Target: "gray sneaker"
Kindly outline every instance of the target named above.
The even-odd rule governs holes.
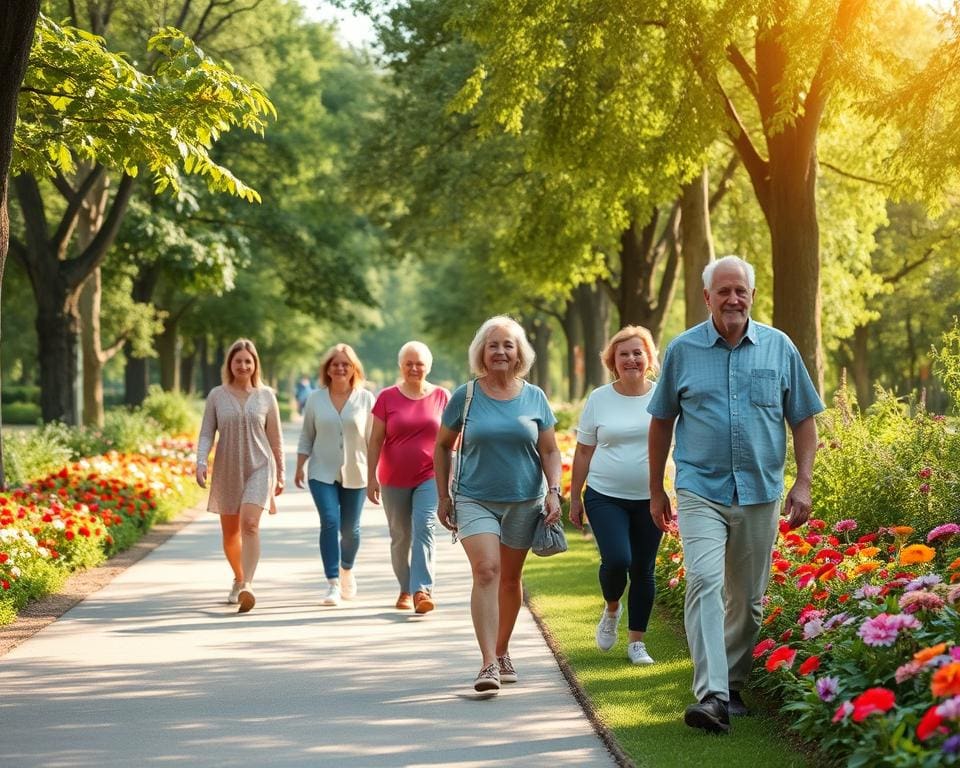
[[[654,661],[647,651],[645,644],[641,641],[634,641],[627,644],[627,655],[632,664],[639,665],[649,665],[654,663]]]
[[[618,626],[623,610],[623,604],[621,601],[615,614],[610,614],[605,606],[597,626],[595,638],[598,649],[604,652],[608,651],[616,644],[618,637]]]

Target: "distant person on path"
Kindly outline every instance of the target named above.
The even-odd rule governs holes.
[[[218,432],[213,474],[207,509],[220,515],[224,553],[235,577],[227,599],[229,604],[239,604],[238,612],[246,613],[254,607],[256,600],[252,585],[260,554],[259,524],[262,512],[276,513],[275,497],[282,493],[284,486],[284,462],[279,408],[273,390],[261,385],[259,357],[252,341],[239,338],[228,350],[222,372],[222,385],[215,387],[207,396],[198,444],[196,478],[201,488],[207,486],[207,459]]]
[[[367,498],[377,505],[382,501],[391,536],[391,563],[401,590],[395,608],[424,614],[434,609],[435,530],[438,499],[433,464],[433,452],[442,413],[450,397],[449,391],[426,381],[432,366],[432,354],[426,345],[418,341],[409,341],[401,347],[398,356],[401,379],[399,384],[384,389],[379,395],[373,408],[373,421],[368,447]]]
[[[509,643],[522,603],[521,573],[540,514],[545,513],[547,524],[560,520],[561,459],[554,431],[556,420],[542,389],[523,380],[536,357],[522,327],[512,318],[497,315],[484,322],[470,344],[468,357],[471,371],[477,376],[465,425],[463,420],[468,385],[459,386],[443,413],[434,458],[439,499],[438,518],[443,526],[455,532],[462,541],[472,569],[471,613],[483,663],[473,685],[476,691],[498,691],[502,683],[517,682],[518,676],[509,655]],[[451,452],[459,434],[461,442],[460,472],[455,499],[450,496]]]
[[[302,415],[308,398],[314,389],[308,376],[303,376],[298,382],[295,388],[295,396],[298,414]]]
[[[596,645],[603,652],[609,651],[618,641],[618,627],[623,609],[622,597],[629,581],[627,658],[634,664],[654,664],[646,648],[644,639],[655,598],[655,561],[662,534],[651,518],[648,461],[648,435],[650,416],[647,410],[655,385],[651,378],[660,369],[656,347],[649,330],[638,326],[627,326],[615,334],[601,354],[603,362],[614,378],[613,383],[595,389],[587,399],[579,423],[572,472],[570,520],[578,529],[584,526],[584,505],[600,553],[599,580],[605,604],[595,635]]]
[[[753,267],[736,256],[728,256],[709,264],[703,273],[704,295],[711,318],[676,337],[666,349],[660,380],[648,409],[652,417],[649,440],[652,518],[665,531],[674,518],[664,486],[664,473],[676,421],[676,465],[677,521],[683,544],[686,579],[685,628],[694,666],[693,690],[699,702],[686,708],[685,723],[716,734],[729,732],[729,715],[748,714],[740,692],[752,666],[752,652],[762,620],[762,598],[768,584],[784,484],[787,423],[792,431],[798,476],[786,496],[784,511],[792,528],[804,524],[811,513],[811,480],[817,441],[815,417],[824,407],[795,346],[784,333],[749,318],[756,287]]]
[[[364,376],[362,364],[353,349],[348,344],[338,343],[325,352],[320,362],[320,387],[311,393],[306,402],[298,448],[295,483],[298,488],[304,488],[304,466],[309,458],[309,487],[320,517],[319,546],[328,588],[321,605],[337,606],[341,599],[355,598],[357,587],[353,569],[360,542],[360,517],[364,501],[367,475],[367,442],[372,424],[371,413],[375,397],[363,386]]]

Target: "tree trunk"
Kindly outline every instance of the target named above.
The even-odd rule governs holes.
[[[549,344],[551,333],[550,326],[544,318],[538,316],[524,318],[523,325],[529,341],[535,352],[535,359],[528,375],[529,380],[544,390],[549,398],[550,393],[549,370]]]
[[[851,354],[851,370],[858,404],[861,409],[865,409],[873,402],[873,392],[869,364],[869,325],[859,325],[855,327],[853,336],[849,343]]]
[[[80,293],[79,304],[81,329],[83,400],[82,421],[85,425],[102,427],[104,423],[103,380],[102,374],[103,360],[100,349],[100,309],[102,288],[101,283],[101,271],[98,267],[84,283]]]
[[[97,267],[82,285],[79,301],[79,309],[81,326],[82,370],[82,387],[83,395],[82,422],[87,425],[102,427],[104,423],[103,380],[103,368],[108,358],[103,354],[100,326],[102,283],[101,269]],[[104,173],[90,190],[78,218],[76,233],[78,247],[81,251],[86,249],[102,226],[108,202],[108,180]],[[93,169],[89,167],[83,172],[88,173]]]
[[[8,189],[8,172],[12,158],[14,135],[17,117],[17,100],[27,64],[40,4],[39,0],[19,0],[0,4],[0,286],[2,281],[9,244]],[[0,489],[6,487],[2,445],[2,430],[0,430]]]
[[[181,390],[186,396],[194,393],[195,389],[194,374],[197,355],[195,348],[188,353],[181,356],[180,374]]]
[[[566,302],[563,315],[560,320],[566,339],[567,396],[569,401],[573,402],[578,400],[584,395],[583,327],[577,304],[573,298],[569,298]]]
[[[124,347],[125,356],[124,387],[124,403],[130,406],[140,406],[146,397],[149,384],[149,373],[148,362],[146,358],[135,357],[131,346],[128,342]],[[134,281],[131,293],[134,302],[150,303],[160,274],[156,268],[142,268],[140,272]]]
[[[710,222],[709,201],[708,172],[705,167],[700,176],[682,188],[680,203],[680,238],[684,277],[685,319],[685,327],[690,328],[709,317],[703,296],[702,274],[705,267],[715,258]]]
[[[607,341],[610,316],[610,302],[605,292],[600,285],[595,283],[591,285],[581,284],[575,290],[575,296],[582,328],[583,340],[584,375],[585,390],[601,386],[607,382],[607,372],[600,358],[603,349]]]
[[[773,273],[773,324],[788,335],[797,347],[816,387],[822,394],[824,385],[824,370],[821,335],[820,260],[818,223],[815,194],[817,171],[815,145],[809,153],[796,152],[784,147],[781,152],[771,154],[771,169],[768,222],[770,230]],[[782,134],[775,138],[776,143],[780,142]],[[772,161],[778,154],[780,163]]]
[[[156,337],[156,346],[160,371],[160,384],[163,391],[174,392],[180,391],[180,342],[178,332],[178,320],[168,316],[164,321],[164,331]]]
[[[75,300],[71,302],[57,301],[66,291],[48,291],[42,294],[43,300],[38,307],[36,325],[38,336],[40,371],[40,396],[42,417],[45,422],[62,421],[68,424],[77,424],[77,409],[79,393],[76,386],[79,360],[78,355],[79,319]]]

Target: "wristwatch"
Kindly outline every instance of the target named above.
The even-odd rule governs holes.
[[[561,495],[561,491],[560,486],[550,486],[548,489],[548,493],[552,492],[556,493],[559,498]]]

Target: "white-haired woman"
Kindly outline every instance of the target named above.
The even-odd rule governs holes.
[[[549,524],[560,519],[561,460],[554,430],[556,419],[542,390],[524,380],[536,356],[521,325],[505,315],[487,319],[477,332],[469,348],[469,362],[476,379],[472,398],[464,425],[467,384],[457,388],[443,413],[434,456],[439,498],[438,517],[442,525],[457,532],[470,562],[473,576],[471,611],[483,663],[473,685],[477,691],[498,691],[502,682],[517,682],[517,673],[509,655],[509,643],[522,601],[521,573],[541,512]],[[449,494],[451,452],[459,434],[462,441],[455,500]]]
[[[434,477],[433,452],[442,413],[450,397],[449,391],[426,381],[432,366],[432,354],[426,345],[418,341],[409,341],[400,348],[398,357],[401,379],[397,385],[386,388],[380,393],[372,410],[373,418],[368,447],[367,498],[375,504],[383,503],[391,538],[391,563],[401,590],[395,608],[423,614],[434,609],[435,524],[438,499]]]
[[[226,602],[239,605],[239,613],[251,611],[256,601],[252,585],[260,554],[259,524],[263,511],[277,513],[274,497],[282,493],[284,485],[283,450],[278,403],[272,390],[261,385],[260,361],[253,341],[239,338],[228,350],[222,372],[222,385],[213,388],[207,396],[198,444],[196,478],[201,488],[207,486],[207,458],[218,434],[213,474],[207,510],[219,514],[224,552],[235,578]]]

